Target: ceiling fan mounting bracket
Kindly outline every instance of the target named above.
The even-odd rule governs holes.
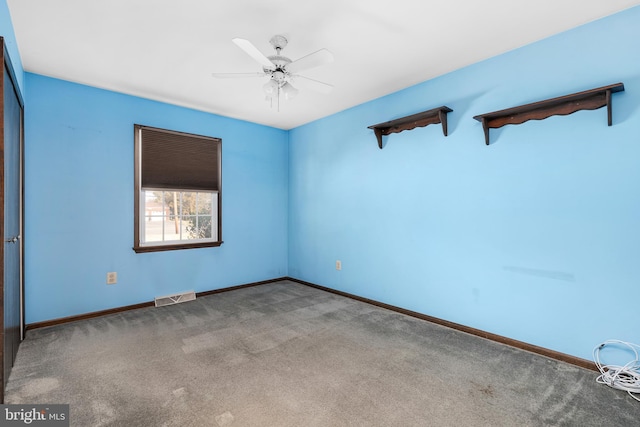
[[[287,46],[288,42],[288,41],[284,36],[280,35],[274,35],[269,41],[278,54],[283,49]]]

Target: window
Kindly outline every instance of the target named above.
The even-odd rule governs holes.
[[[134,136],[135,150],[134,251],[139,252],[146,252],[218,246],[222,244],[221,235],[221,139],[183,133],[137,125],[134,125]]]

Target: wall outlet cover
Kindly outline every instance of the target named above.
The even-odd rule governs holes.
[[[117,272],[108,272],[106,278],[106,283],[109,284],[116,284],[117,282]]]

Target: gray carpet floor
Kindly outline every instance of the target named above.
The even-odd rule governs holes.
[[[142,309],[30,331],[21,346],[7,386],[6,403],[69,403],[72,426],[477,426],[640,426],[640,404],[625,393],[594,382],[597,373],[289,281],[283,281],[208,296],[173,306]]]

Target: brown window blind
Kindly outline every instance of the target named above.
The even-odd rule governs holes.
[[[220,159],[221,139],[171,131],[143,126],[135,125],[136,138],[140,138],[141,188],[180,189],[199,191],[220,191],[221,169]]]

